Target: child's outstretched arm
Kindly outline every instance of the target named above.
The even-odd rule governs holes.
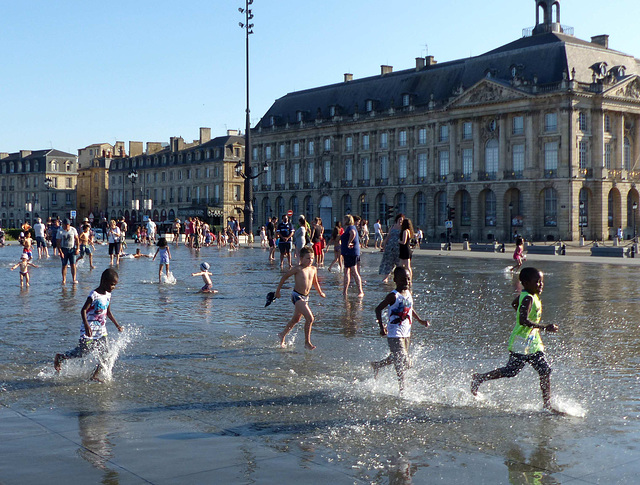
[[[382,319],[382,311],[387,307],[395,302],[396,298],[395,293],[389,293],[381,303],[376,307],[375,312],[376,316],[376,320],[379,325],[380,329],[380,336],[387,336],[387,329]]]
[[[412,308],[412,313],[414,318],[420,323],[426,327],[428,327],[430,326],[430,322],[428,320],[424,319],[421,318],[415,310],[415,309]]]
[[[11,271],[12,271],[20,265],[20,261],[19,263],[17,263],[13,266],[11,267]]]
[[[199,271],[201,272],[196,272],[191,274],[191,276],[200,276],[204,274],[204,271]]]
[[[158,247],[152,259],[152,260],[156,260],[155,259],[159,251],[159,249]]]
[[[275,297],[276,299],[280,298],[280,291],[284,283],[287,279],[295,274],[299,269],[299,267],[292,267],[288,272],[283,275],[279,283],[279,284],[275,293]]]
[[[107,316],[114,324],[120,333],[121,332],[123,331],[123,327],[118,324],[110,309],[110,304],[107,309]]]

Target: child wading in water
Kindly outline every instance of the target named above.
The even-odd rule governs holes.
[[[202,276],[205,285],[201,288],[201,292],[206,293],[218,293],[218,290],[213,289],[211,277],[212,273],[209,271],[210,267],[209,263],[203,262],[200,266],[201,272],[192,273],[191,277],[192,276]]]
[[[152,259],[155,260],[157,255],[160,254],[159,277],[159,282],[162,282],[161,278],[163,265],[165,266],[166,277],[169,278],[169,264],[171,257],[170,251],[165,237],[161,237],[158,241],[157,246],[157,250]]]
[[[20,287],[22,288],[24,283],[25,287],[30,287],[30,277],[28,268],[31,267],[38,268],[39,266],[35,265],[29,260],[29,256],[27,254],[23,253],[19,262],[14,265],[11,269],[12,272],[16,267],[20,267],[19,273],[20,277]]]
[[[516,247],[514,251],[513,258],[516,264],[510,270],[514,272],[519,270],[523,263],[526,258],[524,251],[524,241],[522,237],[518,236],[515,241]]]
[[[415,311],[413,307],[413,300],[411,292],[411,273],[405,266],[399,266],[394,269],[393,278],[397,288],[388,294],[375,310],[377,321],[380,327],[380,335],[387,336],[387,342],[391,353],[387,358],[371,363],[376,379],[379,370],[383,367],[393,364],[398,377],[400,392],[404,391],[404,378],[406,371],[411,365],[409,355],[409,350],[412,322],[413,318],[426,327],[430,325],[429,321],[421,318]],[[388,325],[384,325],[382,318],[382,311],[388,307]]]
[[[558,326],[554,324],[540,325],[542,306],[539,296],[543,290],[543,274],[538,270],[532,267],[526,267],[520,273],[519,278],[524,288],[520,295],[513,301],[512,305],[516,311],[516,323],[509,340],[508,348],[510,355],[506,366],[483,374],[473,374],[471,389],[472,395],[477,395],[479,385],[488,380],[515,377],[528,362],[539,374],[543,400],[543,405],[545,409],[556,412],[551,406],[550,374],[551,369],[544,356],[544,347],[540,335],[540,329],[549,332],[558,332]]]
[[[59,372],[61,368],[61,362],[66,359],[83,357],[95,350],[100,356],[108,352],[106,321],[108,317],[120,332],[124,329],[118,324],[110,309],[111,294],[118,282],[118,273],[113,269],[109,268],[102,273],[99,287],[92,291],[81,309],[82,324],[79,344],[76,348],[63,354],[59,353],[54,358],[54,369]],[[90,379],[100,381],[98,374],[102,368],[102,364],[98,364]]]
[[[313,251],[310,247],[304,246],[300,252],[300,264],[292,268],[282,277],[275,293],[275,298],[280,298],[280,291],[285,281],[292,276],[294,276],[295,282],[291,298],[294,308],[294,312],[292,317],[282,332],[278,334],[281,347],[286,347],[285,340],[286,336],[300,320],[303,315],[305,319],[305,348],[312,350],[316,348],[310,341],[310,335],[314,317],[308,305],[309,295],[311,289],[314,285],[321,297],[325,298],[325,294],[320,287],[317,277],[317,269],[313,264]]]

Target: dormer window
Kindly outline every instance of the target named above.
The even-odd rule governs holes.
[[[302,111],[297,111],[296,114],[296,120],[297,122],[301,122],[303,119],[303,115]]]
[[[269,119],[269,124],[272,126],[276,125],[275,124],[275,116],[270,116]]]
[[[403,94],[402,97],[402,105],[403,107],[407,107],[410,106],[411,100],[411,96],[408,94]]]
[[[373,100],[369,100],[371,99],[365,101],[365,108],[366,112],[369,112],[373,111]]]
[[[332,117],[336,116],[336,107],[334,106],[330,106],[329,111],[330,117]]]

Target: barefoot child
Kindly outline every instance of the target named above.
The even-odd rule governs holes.
[[[155,260],[157,255],[160,254],[159,277],[159,282],[162,283],[161,279],[163,264],[165,267],[166,277],[169,278],[169,264],[171,257],[170,251],[168,247],[167,241],[165,237],[161,237],[158,241],[157,246],[158,244],[157,250],[152,259]]]
[[[380,328],[380,336],[387,336],[387,342],[391,353],[386,359],[371,363],[376,378],[379,370],[383,367],[393,364],[397,373],[400,392],[404,391],[404,378],[406,371],[411,365],[409,355],[410,338],[413,318],[426,327],[430,325],[429,321],[421,318],[415,311],[413,307],[413,298],[410,290],[411,286],[411,272],[403,266],[397,266],[394,271],[393,276],[396,288],[393,292],[389,293],[381,303],[375,308],[376,318]],[[388,325],[384,325],[382,318],[382,311],[388,307]]]
[[[275,298],[279,298],[281,289],[285,281],[292,276],[294,276],[295,282],[291,298],[294,308],[294,312],[292,317],[282,332],[278,334],[280,341],[281,347],[286,347],[285,340],[286,336],[299,321],[303,315],[305,319],[305,348],[312,350],[316,348],[310,341],[310,335],[314,317],[308,305],[309,295],[311,289],[314,285],[321,297],[325,298],[325,294],[320,287],[317,277],[317,269],[313,264],[313,250],[305,245],[300,252],[300,264],[292,268],[282,277],[275,293]]]
[[[60,372],[62,360],[83,357],[95,350],[101,355],[108,351],[106,322],[107,316],[120,332],[124,329],[118,324],[111,312],[110,307],[111,294],[118,282],[118,273],[113,269],[109,268],[102,273],[99,287],[92,291],[81,309],[82,322],[80,341],[76,348],[63,354],[57,353],[54,360],[54,367],[56,371]],[[90,379],[99,381],[98,375],[103,366],[99,363]]]
[[[92,252],[95,251],[95,245],[94,247],[93,237],[91,233],[91,228],[89,224],[84,224],[82,227],[83,231],[78,237],[80,245],[79,256],[76,260],[79,260],[83,258],[85,254],[89,256],[90,269],[95,269],[95,266],[93,264],[93,257]]]
[[[203,280],[205,284],[200,290],[204,293],[218,293],[218,290],[213,289],[211,277],[212,273],[209,272],[210,266],[208,262],[203,262],[200,266],[201,272],[192,273],[191,277],[192,276],[202,276]]]
[[[38,268],[39,266],[32,264],[27,254],[23,253],[21,256],[21,260],[12,267],[11,271],[18,267],[20,267],[19,273],[20,277],[20,287],[23,288],[23,280],[26,287],[30,287],[30,277],[28,268],[31,267]]]
[[[485,381],[516,376],[524,367],[527,362],[539,373],[544,408],[553,411],[551,404],[550,377],[551,369],[544,356],[544,347],[540,335],[540,330],[555,333],[558,329],[556,324],[540,325],[542,306],[539,296],[543,289],[543,274],[535,268],[527,267],[520,272],[519,278],[524,288],[520,295],[513,301],[512,305],[516,311],[516,324],[509,339],[508,349],[510,353],[509,359],[506,366],[483,374],[473,374],[471,389],[472,395],[477,395],[479,386]]]
[[[515,241],[516,247],[514,252],[513,257],[515,264],[510,270],[514,272],[519,270],[523,263],[526,258],[524,251],[524,242],[523,238],[518,236]]]

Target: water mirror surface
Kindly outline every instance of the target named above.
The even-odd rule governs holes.
[[[35,261],[30,289],[20,290],[17,271],[8,271],[20,255],[17,246],[1,249],[0,373],[1,403],[13,409],[78,415],[78,438],[94,453],[86,459],[111,474],[107,461],[118,457],[118,445],[128,439],[127,422],[156,423],[169,418],[201,433],[245,437],[299,457],[301,469],[308,462],[321,462],[344,472],[347,483],[423,483],[441,476],[450,481],[477,478],[489,461],[504,472],[495,483],[525,483],[533,477],[546,477],[546,483],[564,483],[578,477],[590,483],[616,483],[640,472],[638,457],[639,424],[640,314],[636,267],[544,262],[535,265],[545,273],[542,322],[559,324],[559,334],[542,336],[551,365],[553,402],[570,416],[560,418],[543,412],[537,375],[529,366],[516,378],[484,383],[478,399],[469,393],[470,375],[503,366],[507,358],[506,343],[516,317],[510,305],[520,288],[503,260],[447,257],[428,253],[414,257],[413,293],[417,310],[433,322],[429,329],[414,325],[412,343],[413,368],[408,372],[406,393],[400,399],[395,374],[389,367],[374,381],[369,363],[388,355],[386,341],[378,335],[373,309],[393,287],[381,283],[377,271],[380,253],[363,255],[364,299],[341,297],[341,275],[319,270],[319,278],[327,299],[311,294],[311,307],[316,317],[311,339],[318,349],[305,352],[302,327],[292,330],[287,349],[278,348],[276,335],[293,313],[286,289],[283,298],[264,309],[265,293],[274,290],[281,274],[260,249],[232,251],[205,248],[198,254],[184,247],[172,248],[171,270],[176,281],[158,285],[158,264],[148,259],[123,259],[119,267],[120,280],[112,299],[112,312],[126,328],[122,335],[109,328],[116,363],[104,385],[86,382],[95,362],[90,359],[68,361],[59,376],[52,371],[52,355],[76,346],[81,320],[78,312],[108,262],[105,245],[98,248],[95,258],[98,269],[90,271],[86,260],[79,263],[79,285],[60,285],[60,260]],[[214,296],[199,294],[202,278],[190,276],[203,260],[211,263],[214,285],[221,293]],[[152,255],[156,248],[142,248]]]

